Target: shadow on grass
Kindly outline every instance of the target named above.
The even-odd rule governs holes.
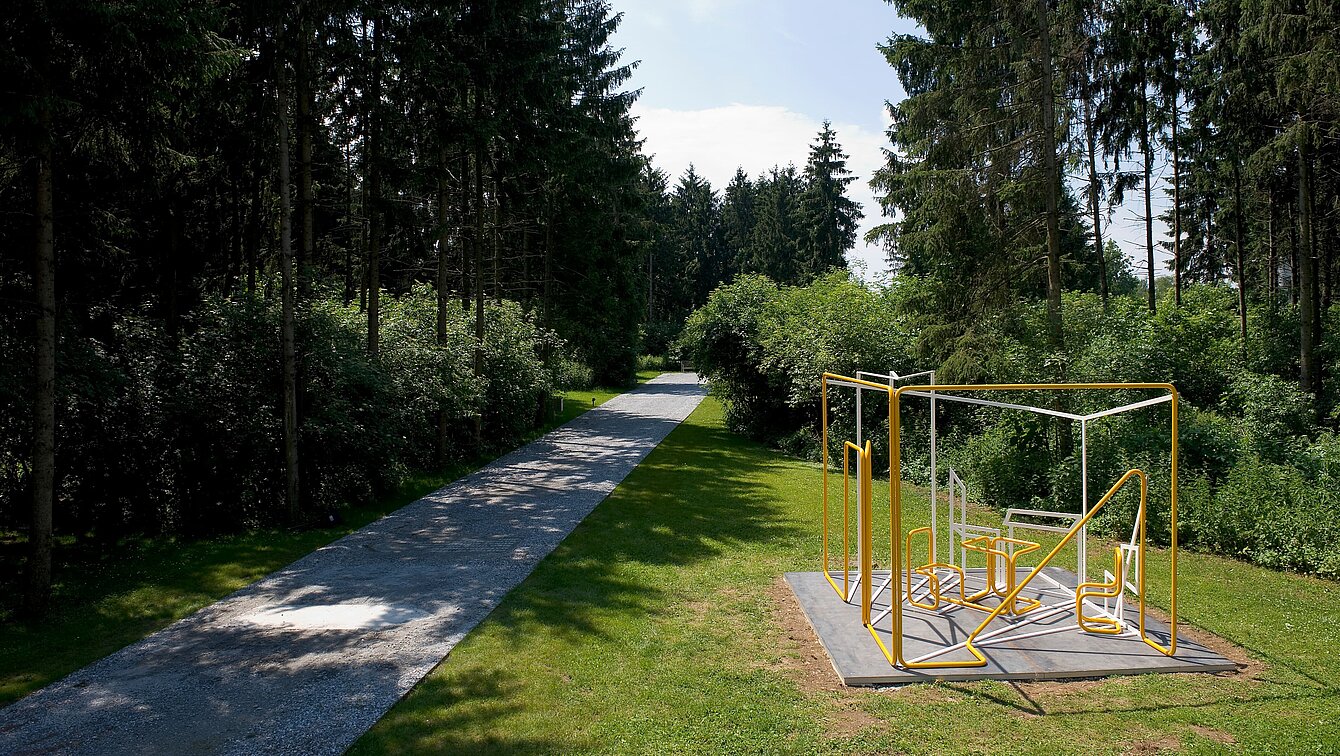
[[[1327,681],[1287,660],[1273,657],[1259,649],[1243,646],[1248,651],[1272,665],[1287,670],[1304,680],[1297,682],[1263,679],[1253,680],[1261,689],[1246,695],[1230,690],[1224,690],[1221,696],[1214,695],[1211,685],[1200,687],[1194,701],[1165,700],[1154,692],[1136,704],[1110,704],[1104,696],[1093,696],[1094,705],[1073,705],[1068,702],[1057,705],[1047,705],[1033,696],[1020,683],[1010,682],[1009,686],[1020,700],[996,693],[988,686],[964,683],[944,683],[945,687],[972,698],[1010,708],[1025,714],[1061,716],[1073,715],[1155,713],[1179,710],[1192,710],[1237,705],[1295,702],[1304,710],[1322,701],[1340,701],[1340,685]],[[1206,680],[1222,679],[1223,675],[1214,675]],[[1180,679],[1189,675],[1174,675]]]
[[[960,683],[943,683],[945,688],[962,694],[967,697],[1009,708],[1027,715],[1040,716],[1059,716],[1103,714],[1165,713],[1170,711],[1203,709],[1234,705],[1294,702],[1305,710],[1319,702],[1340,700],[1340,689],[1333,687],[1322,688],[1264,681],[1268,684],[1295,689],[1295,692],[1264,693],[1244,696],[1230,693],[1218,698],[1211,697],[1205,689],[1198,691],[1196,701],[1190,702],[1156,700],[1130,705],[1117,705],[1106,703],[1090,706],[1047,706],[1031,696],[1017,684],[1010,685],[1022,701],[999,695],[980,685]]]
[[[793,539],[801,530],[785,518],[785,509],[770,498],[760,480],[781,463],[765,450],[718,427],[686,422],[646,459],[535,571],[528,580],[495,610],[488,620],[516,633],[541,629],[547,633],[607,637],[599,618],[609,615],[657,612],[671,596],[648,571],[663,567],[683,567],[715,558],[731,550],[771,541]]]
[[[456,465],[441,473],[413,478],[399,491],[374,504],[347,510],[343,526],[309,530],[268,529],[198,541],[171,539],[134,539],[109,548],[104,544],[62,542],[55,548],[52,610],[37,620],[18,618],[21,570],[6,570],[0,584],[0,706],[4,706],[280,568],[307,553],[429,493],[478,464]],[[0,543],[0,564],[21,564],[27,544],[15,539]]]
[[[454,671],[448,676],[429,676],[419,683],[415,695],[406,698],[396,709],[397,717],[384,721],[375,740],[363,739],[349,752],[462,753],[551,754],[571,750],[572,744],[514,734],[481,738],[475,733],[489,729],[515,709],[515,703],[527,683],[514,674],[496,669],[467,669]]]

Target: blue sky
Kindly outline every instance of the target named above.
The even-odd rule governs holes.
[[[802,164],[823,119],[831,119],[857,178],[849,192],[866,210],[861,232],[880,221],[878,207],[866,183],[872,171],[883,163],[882,149],[887,146],[885,101],[898,102],[904,95],[895,73],[875,47],[893,34],[918,32],[915,24],[898,16],[884,0],[612,0],[615,11],[624,15],[614,43],[625,49],[625,59],[640,61],[629,86],[643,90],[635,109],[640,133],[655,164],[677,179],[690,162],[720,190],[739,165],[754,177],[775,165]],[[1143,254],[1143,225],[1133,202],[1113,212],[1113,232],[1124,250]],[[866,278],[885,273],[882,251],[859,242],[850,260],[865,269]],[[1156,226],[1156,242],[1163,231]]]
[[[802,167],[809,147],[825,118],[832,121],[858,180],[851,185],[850,193],[866,210],[861,232],[878,222],[878,208],[866,183],[872,171],[883,163],[882,148],[886,145],[884,103],[904,96],[896,75],[875,47],[895,31],[914,31],[916,26],[898,17],[890,6],[878,0],[772,0],[614,0],[615,11],[625,14],[614,44],[625,48],[626,59],[640,61],[630,86],[644,90],[635,108],[639,130],[655,163],[676,179],[690,162],[720,190],[739,165],[755,177],[772,166],[792,162]],[[869,275],[884,271],[883,253],[859,242],[852,260],[865,265]]]

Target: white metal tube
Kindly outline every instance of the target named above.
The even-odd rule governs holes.
[[[936,512],[938,507],[937,452],[937,437],[936,400],[933,394],[930,403],[930,460],[931,490],[930,509],[931,531],[931,557],[934,562],[937,551],[936,545],[940,535],[937,525]],[[930,375],[930,382],[935,385],[935,371],[928,371]]]
[[[1087,420],[1081,420],[1081,463],[1082,515],[1087,515],[1089,504],[1087,488]],[[1080,528],[1078,535],[1078,544],[1077,567],[1079,582],[1087,582],[1087,524]]]
[[[939,395],[936,391],[905,391],[902,396],[914,396],[922,398],[937,398],[941,400],[1024,411],[1076,420],[1082,420],[1083,416],[1045,408],[975,398],[950,394]]]
[[[1117,414],[1128,411],[1158,404],[1170,402],[1173,397],[1169,394],[1146,400],[1105,410],[1088,415],[1083,418],[1085,420],[1092,420]]]

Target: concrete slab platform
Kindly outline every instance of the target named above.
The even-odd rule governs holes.
[[[1015,680],[1042,680],[1169,672],[1216,672],[1237,670],[1235,663],[1179,634],[1177,655],[1168,658],[1146,644],[1136,634],[1106,635],[1085,633],[1076,626],[1073,609],[1057,611],[1024,625],[1030,614],[1048,612],[1045,606],[1016,618],[999,617],[983,635],[1004,628],[1002,634],[975,643],[987,658],[987,666],[914,670],[892,667],[860,620],[860,604],[843,602],[820,572],[792,572],[784,575],[843,684],[854,686],[910,683],[934,680],[955,681],[982,679]],[[904,605],[904,659],[914,659],[943,647],[962,643],[987,615],[977,610],[958,606],[934,612]],[[1044,573],[1049,580],[1036,579],[1021,595],[1041,598],[1048,605],[1065,603],[1065,589],[1073,590],[1076,575],[1066,570],[1048,567]],[[1146,627],[1152,639],[1166,644],[1169,632],[1167,624],[1147,617]],[[966,585],[969,590],[985,586],[984,570],[967,570]],[[971,652],[961,649],[937,657],[936,661],[972,660]],[[892,621],[886,617],[874,623],[885,643],[889,643]],[[888,591],[874,603],[875,613],[888,607]],[[1128,597],[1126,618],[1134,620],[1137,609]],[[875,574],[875,586],[888,579],[888,571]]]

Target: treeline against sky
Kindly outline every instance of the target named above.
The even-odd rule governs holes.
[[[826,372],[936,370],[937,383],[1173,382],[1181,394],[1179,537],[1184,544],[1277,567],[1340,577],[1340,562],[1331,546],[1340,533],[1336,502],[1340,415],[1340,305],[1335,304],[1340,224],[1340,5],[1282,0],[1044,0],[1022,3],[939,0],[891,0],[897,11],[922,26],[918,34],[893,36],[882,49],[909,96],[890,107],[892,144],[873,182],[886,220],[867,237],[885,245],[895,276],[884,286],[866,286],[838,274],[798,287],[747,276],[717,290],[689,319],[677,345],[710,378],[732,428],[804,456],[819,456],[819,376]],[[954,412],[938,407],[941,460],[963,474],[975,502],[1077,512],[1084,466],[1075,422],[1007,410]],[[1161,415],[1121,416],[1089,429],[1089,491],[1103,490],[1131,467],[1151,471],[1151,537],[1165,541],[1169,535],[1167,410]],[[1110,238],[1109,215],[1132,196],[1145,210],[1145,237],[1135,270]],[[832,459],[853,435],[854,398],[830,395]],[[1081,412],[1118,404],[1127,397],[1054,391],[1051,408]],[[1136,508],[1128,498],[1104,512],[1104,535],[1127,538]],[[904,451],[902,476],[928,483],[927,447],[913,440]],[[866,436],[887,461],[879,402],[866,398]],[[1155,234],[1155,178],[1166,161],[1166,234]],[[925,439],[929,414],[910,408],[904,427]],[[1158,246],[1171,258],[1166,271],[1154,265]],[[1036,394],[1005,398],[1036,405]]]
[[[784,284],[804,283],[834,268],[846,268],[845,254],[853,248],[863,210],[847,194],[847,186],[857,178],[846,168],[847,158],[830,123],[825,121],[810,148],[804,168],[776,166],[753,180],[740,167],[721,193],[691,165],[672,187],[662,171],[651,172],[652,201],[647,210],[650,231],[645,348],[651,353],[662,354],[693,310],[703,305],[714,288],[742,273],[758,273]]]

